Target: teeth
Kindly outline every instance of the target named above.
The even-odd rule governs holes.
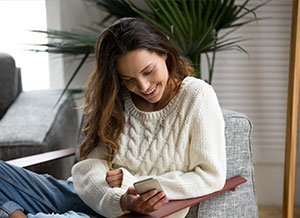
[[[150,94],[156,89],[156,85],[153,89],[146,93],[145,94],[149,95]]]

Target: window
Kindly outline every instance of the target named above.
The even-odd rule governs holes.
[[[47,41],[44,35],[30,32],[29,30],[47,30],[46,10],[45,1],[43,0],[0,0],[0,26],[1,30],[0,45],[0,52],[8,53],[14,57],[17,67],[21,68],[23,86],[23,90],[47,89],[49,85],[48,53],[40,53],[29,51],[27,50],[35,47],[28,44],[33,44],[46,43]]]

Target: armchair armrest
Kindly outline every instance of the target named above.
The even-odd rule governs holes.
[[[49,162],[57,160],[74,155],[75,155],[76,151],[76,148],[70,148],[66,149],[63,149],[55,151],[43,153],[41,154],[33,155],[26,157],[16,159],[8,161],[5,161],[8,163],[23,168]]]
[[[227,179],[225,185],[222,190],[203,196],[196,198],[180,200],[172,200],[167,203],[164,205],[158,210],[149,214],[150,215],[143,215],[131,213],[127,214],[117,217],[118,218],[132,218],[136,217],[143,218],[162,218],[168,216],[181,210],[182,209],[192,206],[210,198],[214,196],[222,193],[229,190],[233,190],[234,191],[237,186],[241,184],[246,182],[247,180],[242,177],[238,176],[236,176],[229,179]]]

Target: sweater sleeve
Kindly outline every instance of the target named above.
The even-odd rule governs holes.
[[[200,96],[198,102],[195,102],[196,106],[191,119],[189,135],[189,171],[185,173],[177,171],[169,172],[158,177],[158,179],[170,199],[178,199],[196,197],[209,194],[222,189],[226,180],[226,163],[225,130],[225,126],[223,117],[216,94],[211,86],[207,86],[204,90],[204,94]]]
[[[127,188],[123,186],[119,188],[111,188],[106,181],[106,173],[109,169],[106,159],[92,158],[87,159],[79,162],[73,166],[72,171],[72,177],[75,190],[79,197],[90,207],[96,212],[106,217],[115,217],[119,216],[123,214],[122,210],[120,206],[120,197],[126,192]]]

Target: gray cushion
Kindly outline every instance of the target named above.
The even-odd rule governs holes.
[[[12,103],[20,92],[22,88],[21,89],[20,74],[20,69],[16,68],[14,59],[9,55],[4,53],[0,53],[0,119],[2,118],[8,108]]]
[[[239,175],[247,179],[247,182],[237,187],[235,191],[229,191],[213,197],[199,204],[192,207],[187,217],[192,218],[198,217],[201,218],[222,218],[226,217],[235,218],[258,218],[256,197],[254,183],[254,179],[252,155],[250,139],[252,128],[252,124],[248,117],[243,114],[228,110],[223,110],[223,114],[226,126],[225,127],[226,144],[227,164],[227,178]]]
[[[66,94],[56,106],[55,105],[61,93],[61,90],[40,90],[36,91],[22,92],[11,106],[0,122],[0,160],[8,160],[40,153],[69,147],[73,147],[77,145],[78,124],[78,117],[74,101],[71,95]],[[55,162],[52,167],[45,165],[33,168],[34,171],[41,173],[44,171],[57,177],[62,177],[63,169],[64,166]],[[73,161],[70,161],[70,168]]]

